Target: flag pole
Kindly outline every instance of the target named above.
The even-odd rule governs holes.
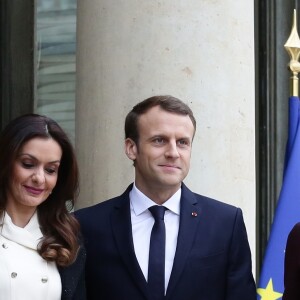
[[[299,61],[300,51],[300,39],[297,30],[297,26],[296,9],[294,9],[292,30],[289,37],[287,41],[284,46],[287,51],[288,52],[290,57],[290,61],[288,65],[289,70],[291,71],[292,75],[290,78],[290,90],[291,96],[295,96],[298,97],[299,95],[299,83],[298,74],[300,71],[300,65]]]

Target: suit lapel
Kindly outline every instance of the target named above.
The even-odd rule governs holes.
[[[200,208],[196,205],[197,201],[193,193],[182,183],[182,193],[180,207],[181,207],[180,214],[180,220],[178,237],[177,242],[177,246],[170,279],[167,290],[167,298],[174,293],[173,291],[182,273],[186,263],[186,261],[193,243],[194,238],[197,228],[201,213]]]
[[[120,200],[119,205],[116,206],[112,214],[112,228],[116,242],[118,250],[134,282],[138,287],[145,295],[148,299],[148,286],[135,255],[132,234],[131,222],[130,211],[130,206],[129,193],[132,187],[133,186],[129,186],[122,196],[120,196]]]

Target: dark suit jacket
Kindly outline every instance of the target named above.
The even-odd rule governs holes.
[[[241,210],[237,208],[193,193],[183,184],[182,189],[180,219],[180,224],[176,252],[171,275],[165,298],[171,300],[256,300],[256,289],[251,269],[251,256],[246,232]],[[132,236],[129,193],[132,188],[132,184],[122,195],[94,206],[76,211],[75,215],[80,222],[87,253],[86,275],[87,299],[92,300],[142,300],[151,299],[151,292],[148,287],[135,255]]]
[[[285,289],[284,294],[282,300],[300,300],[300,223],[297,223],[291,231],[288,237],[286,248],[285,257],[284,281]]]
[[[77,258],[75,262],[71,265],[67,267],[58,267],[59,272],[61,277],[62,285],[62,293],[61,300],[86,300],[85,283],[85,267],[86,253],[84,247],[80,247]]]

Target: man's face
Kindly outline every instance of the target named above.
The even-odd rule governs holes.
[[[126,151],[129,158],[135,161],[135,183],[140,190],[149,197],[149,195],[162,191],[171,195],[179,189],[183,180],[187,175],[189,170],[193,135],[194,135],[194,128],[191,120],[188,116],[172,113],[162,110],[159,106],[155,106],[144,114],[140,116],[138,121],[139,141],[137,146],[130,138],[125,141]]]

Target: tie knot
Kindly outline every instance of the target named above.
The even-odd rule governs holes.
[[[164,220],[164,216],[166,208],[167,207],[155,205],[153,206],[149,208],[148,208],[155,220],[155,221],[160,220]]]

